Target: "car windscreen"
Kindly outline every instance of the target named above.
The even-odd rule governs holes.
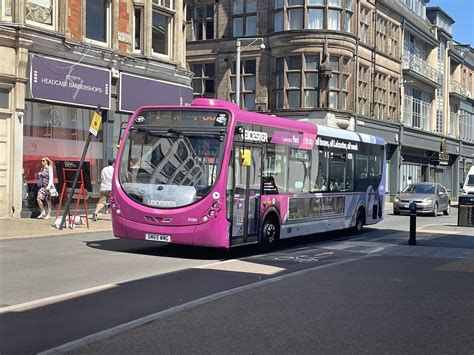
[[[214,133],[180,130],[173,128],[165,129],[154,127],[131,128],[126,140],[120,161],[119,176],[122,187],[126,194],[138,203],[151,207],[164,208],[174,208],[192,204],[200,199],[208,193],[217,180],[224,147],[225,135],[219,132]]]
[[[436,185],[426,184],[419,184],[421,185],[416,184],[412,184],[405,187],[405,189],[401,192],[406,193],[426,194],[435,194],[436,189]]]
[[[474,175],[469,175],[467,181],[466,185],[469,186],[474,186]]]

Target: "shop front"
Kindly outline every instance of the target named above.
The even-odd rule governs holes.
[[[100,105],[103,117],[103,125],[97,136],[92,138],[85,158],[84,169],[85,185],[90,199],[98,198],[100,187],[100,173],[106,161],[116,155],[120,131],[123,123],[128,122],[131,113],[140,106],[155,105],[184,105],[192,102],[192,87],[180,83],[150,78],[130,73],[120,72],[119,78],[112,78],[111,71],[107,68],[68,61],[38,54],[30,55],[30,70],[29,91],[25,104],[23,132],[23,172],[27,186],[28,195],[23,202],[23,216],[28,217],[31,211],[36,208],[37,174],[41,167],[41,158],[47,155],[54,163],[54,182],[61,191],[63,168],[74,168],[80,160],[88,135],[90,122],[96,108]]]
[[[110,94],[111,82],[110,70],[37,55],[31,55],[30,92],[25,104],[23,150],[23,171],[28,188],[28,196],[22,208],[27,212],[36,206],[37,174],[41,167],[41,158],[47,156],[53,161],[54,181],[59,191],[64,167],[74,168],[81,157],[88,134],[89,125],[95,109],[100,106],[106,116],[111,106]],[[91,197],[97,195],[100,189],[98,179],[104,160],[103,133],[101,129],[97,137],[93,137],[85,159],[86,187]]]

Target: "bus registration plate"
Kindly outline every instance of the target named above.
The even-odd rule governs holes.
[[[148,232],[145,236],[146,241],[147,240],[154,241],[167,242],[171,242],[171,237],[170,235],[152,234],[148,234]]]

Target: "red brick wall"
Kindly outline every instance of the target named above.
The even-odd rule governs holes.
[[[79,42],[82,40],[82,0],[68,0],[67,26],[66,31],[69,36],[69,40]]]
[[[132,31],[133,27],[131,22],[133,18],[132,10],[133,11],[132,6],[129,6],[130,1],[126,0],[120,0],[119,5],[119,19],[118,28],[119,32],[124,34],[128,34],[128,39],[132,40]],[[132,45],[129,43],[120,41],[120,36],[119,39],[119,51],[125,53],[132,53]]]

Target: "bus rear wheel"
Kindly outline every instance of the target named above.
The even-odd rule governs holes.
[[[279,238],[279,227],[278,223],[275,218],[270,217],[266,219],[262,227],[261,236],[260,243],[261,241],[262,246],[267,247],[273,246],[278,240]]]

